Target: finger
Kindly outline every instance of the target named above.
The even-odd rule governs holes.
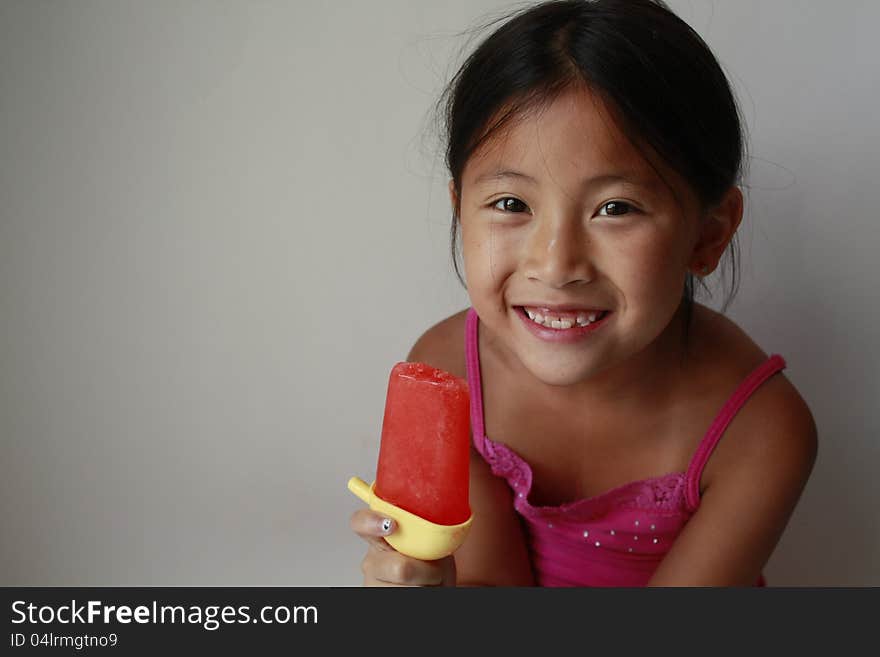
[[[365,573],[363,587],[390,587],[413,588],[420,588],[412,585],[388,582],[377,579],[368,573]]]
[[[450,555],[441,560],[441,575],[442,579],[441,586],[456,586],[457,582],[457,577],[455,561],[453,555]]]
[[[412,558],[395,551],[376,550],[372,545],[362,563],[362,569],[366,578],[371,578],[381,582],[397,585],[420,586],[437,586],[443,583],[443,567],[441,562],[437,561],[430,562]]]
[[[351,515],[350,526],[352,530],[371,545],[381,550],[392,550],[393,548],[384,540],[384,536],[391,535],[396,529],[396,522],[392,519],[367,509],[360,509]]]
[[[365,578],[364,585],[366,587],[387,587],[410,588],[421,588],[414,585],[400,584],[392,583],[379,580],[372,578],[369,579]]]

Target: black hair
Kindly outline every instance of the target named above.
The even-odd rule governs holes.
[[[487,26],[506,20],[470,54],[442,92],[437,106],[442,115],[445,162],[459,201],[453,211],[451,231],[452,260],[457,277],[464,286],[457,255],[462,175],[469,157],[493,135],[519,117],[548,104],[574,85],[583,85],[599,95],[621,123],[620,128],[637,147],[648,146],[688,183],[704,209],[721,201],[727,189],[740,182],[745,154],[744,131],[739,109],[728,80],[711,51],[699,35],[660,0],[553,0],[522,9],[490,22]],[[691,322],[695,277],[688,271],[683,292],[685,343]],[[722,312],[728,307],[738,288],[736,235],[729,248],[732,276]]]

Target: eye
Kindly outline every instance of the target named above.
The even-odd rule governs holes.
[[[493,202],[492,207],[503,212],[520,213],[514,208],[521,206],[527,208],[526,204],[514,197],[505,197]],[[502,207],[498,207],[500,203]]]
[[[634,210],[633,206],[623,201],[616,200],[614,201],[610,201],[601,206],[599,214],[605,216],[617,216],[627,214]]]

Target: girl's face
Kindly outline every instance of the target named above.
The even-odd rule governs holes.
[[[621,132],[598,97],[583,89],[567,91],[544,111],[513,123],[507,132],[486,143],[468,162],[462,176],[460,214],[464,270],[470,299],[481,320],[501,347],[540,381],[555,386],[573,385],[645,352],[666,331],[680,304],[687,270],[692,267],[699,230],[699,206],[692,192],[672,171],[655,162],[663,178]],[[528,311],[551,326],[546,328],[528,317]],[[598,311],[596,323],[581,328]]]

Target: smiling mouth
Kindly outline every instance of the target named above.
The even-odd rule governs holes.
[[[593,323],[601,321],[610,311],[604,310],[558,311],[529,307],[517,306],[516,310],[526,316],[529,320],[537,325],[558,330],[564,330],[576,327],[586,327]]]

